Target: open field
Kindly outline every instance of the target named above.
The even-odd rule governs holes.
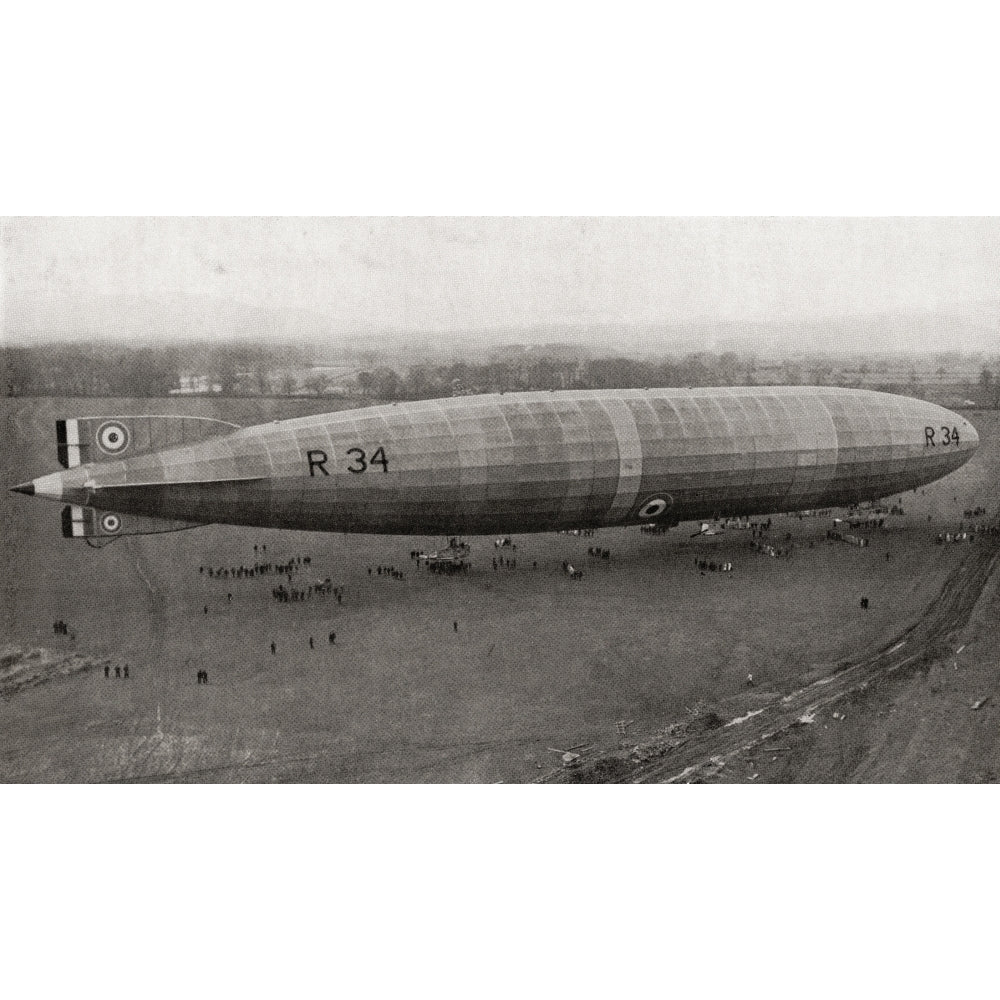
[[[776,545],[795,545],[790,558],[772,559],[751,550],[746,530],[692,539],[689,524],[657,537],[633,529],[607,529],[589,537],[558,535],[515,536],[517,568],[492,570],[492,540],[473,538],[473,572],[449,579],[418,570],[409,551],[436,548],[443,539],[331,535],[217,527],[118,541],[99,551],[59,536],[59,506],[2,492],[5,581],[0,641],[16,649],[45,649],[34,661],[53,662],[51,678],[0,691],[0,778],[8,781],[179,780],[320,781],[528,781],[560,766],[550,747],[617,745],[616,719],[633,720],[628,737],[639,743],[702,702],[729,718],[739,716],[881,649],[934,606],[945,585],[983,543],[934,545],[937,532],[955,530],[966,508],[984,505],[995,518],[1000,477],[1000,413],[969,413],[981,436],[980,452],[954,475],[902,500],[907,515],[890,518],[866,550],[825,540],[828,518],[775,517],[770,537]],[[146,412],[190,413],[248,423],[336,408],[330,401],[189,398],[159,401],[4,399],[3,486],[21,482],[55,469],[54,422],[57,417]],[[272,600],[276,578],[210,579],[198,568],[252,565],[255,545],[266,545],[268,561],[310,556],[292,586],[328,577],[345,591],[342,605],[329,595],[290,605]],[[862,773],[836,771],[826,750],[808,770],[763,774],[759,780],[919,777],[876,756]],[[700,573],[697,558],[734,562],[733,574]],[[130,666],[129,680],[104,679],[105,662]],[[565,559],[584,569],[584,579],[571,582],[560,568]],[[403,570],[403,581],[368,571],[382,564]],[[594,544],[611,550],[610,561],[590,559],[586,549]],[[985,774],[992,766],[972,764],[949,775]],[[903,734],[879,744],[890,758]],[[69,623],[69,637],[52,633],[57,618]],[[955,739],[979,738],[971,722]],[[989,645],[981,623],[978,648],[984,657]],[[208,686],[194,682],[201,668],[209,670]]]

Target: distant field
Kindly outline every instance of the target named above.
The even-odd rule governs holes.
[[[796,546],[792,559],[775,560],[751,551],[745,531],[692,540],[687,524],[662,537],[633,529],[608,529],[591,536],[517,536],[517,568],[493,571],[490,539],[473,539],[473,573],[448,580],[415,569],[409,550],[436,547],[442,539],[347,536],[215,527],[150,538],[123,539],[99,551],[59,536],[59,505],[1,492],[0,513],[5,549],[5,588],[0,639],[23,646],[70,647],[71,639],[52,634],[53,620],[68,621],[78,652],[130,663],[129,681],[104,680],[103,671],[76,672],[21,691],[0,704],[0,778],[7,780],[103,780],[159,776],[195,780],[457,781],[527,781],[559,761],[547,748],[615,741],[615,720],[630,719],[633,736],[655,730],[700,700],[739,709],[767,692],[783,691],[867,648],[885,642],[933,601],[942,581],[963,555],[961,545],[935,546],[936,533],[957,527],[964,508],[984,504],[995,514],[1000,476],[1000,413],[969,413],[983,442],[975,458],[955,475],[903,500],[906,510],[864,550],[824,540],[828,520],[776,517],[772,534],[783,546],[788,532]],[[157,401],[4,399],[3,486],[54,470],[53,428],[56,417],[149,412],[187,413],[249,423],[339,408],[332,400],[186,398]],[[257,543],[273,561],[308,553],[313,563],[301,580],[329,578],[346,589],[343,606],[330,597],[284,606],[270,598],[275,579],[209,580],[198,567],[252,564]],[[701,574],[693,564],[698,557],[734,562],[732,575]],[[405,572],[403,581],[368,574],[368,568],[391,564]],[[585,569],[583,581],[572,582],[560,571],[563,559]],[[610,561],[591,560],[585,552],[593,544],[612,549]],[[194,683],[198,668],[209,669],[209,686]]]

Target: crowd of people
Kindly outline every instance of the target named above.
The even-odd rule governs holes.
[[[938,545],[946,543],[973,541],[975,536],[975,532],[965,531],[938,533],[935,541]]]
[[[375,569],[375,575],[388,577],[393,579],[402,580],[406,578],[402,571],[393,566],[388,566],[378,565]],[[367,569],[369,577],[373,575],[373,569],[370,565]]]
[[[316,597],[334,596],[340,605],[343,600],[343,587],[335,587],[330,577],[304,585],[292,586],[296,576],[312,567],[312,557],[307,554],[297,555],[278,561],[263,559],[267,552],[266,543],[253,546],[254,562],[228,566],[199,565],[199,574],[213,580],[250,580],[265,577],[285,577],[284,581],[270,591],[274,601],[285,604],[304,602]],[[227,600],[231,603],[233,599],[233,592],[227,592]],[[203,609],[205,614],[210,613],[207,603]]]
[[[427,561],[426,568],[431,574],[449,575],[466,574],[470,572],[470,563],[464,560],[444,560],[440,561]]]
[[[309,600],[314,597],[323,597],[334,596],[338,604],[342,604],[344,590],[342,586],[334,586],[330,577],[301,588],[293,587],[287,587],[283,583],[272,589],[272,597],[279,603],[297,603]]]
[[[852,528],[866,527],[883,529],[885,525],[885,518],[872,514],[861,516],[850,516],[847,520],[847,524]]]
[[[279,563],[269,562],[255,562],[251,565],[244,565],[224,567],[199,566],[199,574],[206,575],[212,579],[250,579],[258,577],[272,575],[289,577],[289,581],[294,574],[311,565],[311,558],[308,554],[304,556],[295,556],[284,562]]]
[[[782,547],[775,546],[754,536],[749,543],[751,548],[756,551],[772,558],[780,558],[790,556],[794,546]]]

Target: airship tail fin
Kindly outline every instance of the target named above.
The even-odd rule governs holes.
[[[64,537],[106,539],[128,535],[147,535],[188,529],[202,525],[194,522],[176,521],[129,514],[122,514],[74,505],[66,505],[62,512],[62,533]]]
[[[240,428],[236,424],[208,418],[184,416],[126,416],[122,417],[85,417],[56,420],[56,438],[59,463],[66,469],[90,462],[104,462],[133,457],[182,445],[197,443],[211,437],[228,434]]]

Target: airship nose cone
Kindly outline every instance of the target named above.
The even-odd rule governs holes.
[[[966,435],[965,439],[969,450],[973,451],[977,449],[979,444],[979,436],[974,426],[966,420]]]
[[[38,478],[32,481],[11,487],[11,491],[33,496],[55,500],[62,500],[70,502],[86,502],[75,499],[75,495],[68,487],[65,473],[53,473]]]

